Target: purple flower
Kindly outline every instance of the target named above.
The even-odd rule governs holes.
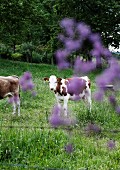
[[[18,103],[19,99],[19,97],[17,96],[12,96],[14,97],[10,97],[8,101],[8,102],[12,104],[13,103]]]
[[[117,114],[120,115],[120,106],[117,106],[116,109]]]
[[[100,133],[101,132],[101,128],[97,125],[92,123],[89,123],[85,129],[86,132],[89,133],[93,132],[96,133]]]
[[[95,100],[100,101],[100,103],[103,99],[104,93],[101,89],[100,91],[95,92],[93,96]]]
[[[30,72],[25,72],[24,74],[24,78],[25,80],[29,80],[32,79],[32,76]]]
[[[64,49],[66,50],[60,49],[58,51],[57,49],[56,55],[55,53],[57,64],[59,69],[65,69],[69,67],[69,64],[66,60],[66,59],[69,54],[68,50]]]
[[[57,61],[58,63],[65,60],[66,58],[69,54],[68,50],[64,49],[60,49],[58,50],[57,50],[55,54],[56,56]]]
[[[103,53],[103,57],[104,55],[107,60],[111,59],[112,55],[112,54],[107,48],[103,48],[102,55]]]
[[[107,142],[107,147],[110,149],[114,149],[116,145],[114,139],[113,141],[112,139]]]
[[[34,85],[32,80],[32,76],[30,72],[25,72],[24,74],[20,79],[20,84],[22,88],[23,91],[28,91],[26,90],[30,91],[28,90],[32,91],[34,89]]]
[[[60,109],[62,108],[56,105],[53,109],[52,112],[52,113],[49,119],[50,124],[54,127],[57,127],[64,124],[64,122],[61,116],[62,109]]]
[[[82,61],[78,56],[76,60],[75,59],[74,69],[75,73],[82,73],[80,72],[85,73],[86,73],[90,71],[95,69],[95,63],[91,62],[87,61],[89,62],[86,62]]]
[[[74,21],[73,19],[66,18],[64,19],[60,22],[60,26],[64,28],[66,28],[73,27],[75,22]]]
[[[109,96],[109,100],[113,107],[115,107],[117,103],[116,98],[115,100],[115,96],[111,96],[113,95]]]
[[[97,42],[101,42],[101,39],[100,34],[96,33],[92,33],[89,35],[89,39],[91,42],[93,44]]]
[[[82,39],[83,38],[86,38],[90,35],[91,31],[90,27],[84,23],[81,22],[80,24],[79,22],[76,28],[76,29],[80,35]]]
[[[100,51],[94,48],[94,49],[91,50],[90,53],[93,57],[100,57],[101,53]]]
[[[70,80],[68,84],[67,83],[68,93],[70,93],[71,95],[75,95],[74,94],[78,96],[79,94],[83,92],[83,88],[84,89],[86,85],[85,80],[74,77],[74,78]]]
[[[67,144],[65,147],[65,151],[70,154],[73,152],[74,148],[73,149],[73,144]]]
[[[63,69],[67,69],[69,66],[70,65],[69,62],[65,61],[61,61],[63,62],[59,62],[58,65],[58,69],[63,70]]]
[[[63,126],[67,126],[74,125],[76,121],[75,119],[69,116],[66,117],[63,112],[64,112],[62,107],[57,105],[56,104],[53,108],[51,115],[49,119],[50,124],[54,127]]]
[[[66,39],[65,42],[65,48],[69,51],[74,51],[78,49],[79,49],[80,45],[79,40]]]

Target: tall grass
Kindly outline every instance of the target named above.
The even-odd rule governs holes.
[[[73,72],[70,70],[59,71],[55,66],[43,64],[32,64],[2,60],[0,60],[0,74],[5,76],[10,75],[15,75],[21,76],[24,72],[29,71],[32,73],[33,79],[35,85],[35,89],[37,93],[37,97],[34,97],[28,92],[25,93],[21,91],[21,116],[19,117],[12,115],[12,107],[6,99],[0,101],[0,168],[3,169],[57,169],[83,170],[87,169],[92,170],[116,170],[120,169],[120,132],[118,132],[120,124],[120,118],[111,107],[106,98],[104,100],[101,104],[93,100],[92,103],[92,114],[88,113],[84,104],[82,101],[78,102],[69,101],[68,103],[71,114],[75,115],[77,119],[77,123],[75,127],[72,127],[69,137],[66,129],[54,129],[49,126],[48,119],[52,108],[56,101],[53,93],[51,93],[49,89],[48,84],[43,82],[43,78],[52,74],[62,77],[67,77],[72,76]],[[101,133],[95,134],[88,134],[83,130],[89,122],[93,122],[102,128]],[[92,94],[95,90],[95,76],[101,72],[97,71],[89,74],[92,84]],[[68,142],[73,143],[74,151],[69,155],[65,150],[65,146]],[[115,140],[116,146],[113,150],[107,147],[107,142],[111,139]],[[119,99],[120,94],[117,94]]]

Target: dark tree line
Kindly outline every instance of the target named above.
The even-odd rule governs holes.
[[[111,44],[115,47],[119,47],[120,31],[119,29],[120,23],[119,24],[120,18],[120,6],[119,1],[115,0],[95,0],[97,1],[89,0],[29,0],[1,0],[0,9],[0,19],[1,17],[0,23],[1,27],[0,28],[0,52],[1,56],[7,57],[11,57],[13,59],[21,60],[31,62],[42,62],[49,63],[54,62],[53,58],[54,52],[58,49],[60,45],[57,39],[57,36],[60,31],[59,23],[64,17],[73,18],[77,21],[82,21],[91,26],[92,30],[101,34],[104,45],[107,47]]]

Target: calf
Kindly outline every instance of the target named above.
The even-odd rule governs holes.
[[[49,86],[52,91],[54,91],[54,92],[58,105],[60,105],[60,101],[63,100],[64,104],[63,105],[64,112],[67,116],[67,107],[68,101],[69,99],[74,100],[77,98],[81,98],[86,101],[90,112],[91,110],[91,96],[90,81],[88,77],[87,76],[83,77],[79,77],[63,79],[64,78],[58,78],[54,75],[51,75],[49,78],[47,77],[44,78],[44,81],[48,81],[49,82]]]
[[[19,78],[16,76],[11,76],[3,77],[5,76],[0,76],[0,99],[5,99],[3,98],[8,97],[10,98],[13,105],[13,114],[17,113],[16,112],[17,107],[18,109],[18,115],[20,115],[20,105],[19,90]]]

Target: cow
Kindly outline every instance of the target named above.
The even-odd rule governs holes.
[[[0,76],[0,99],[4,99],[4,98],[8,97],[11,102],[13,105],[13,114],[16,114],[16,110],[18,109],[18,114],[20,117],[20,98],[19,89],[20,91],[19,84],[19,78],[17,76],[13,75],[14,76]]]
[[[49,76],[51,77],[44,77],[44,81],[48,81],[49,83],[50,90],[54,92],[57,102],[58,106],[60,106],[60,102],[62,99],[63,103],[64,114],[67,115],[67,110],[68,100],[76,100],[77,98],[82,99],[87,102],[87,105],[90,112],[91,112],[91,93],[90,84],[91,86],[90,80],[87,76],[81,77],[75,77],[63,79],[64,78],[58,78],[54,75]],[[77,84],[77,88],[76,86]]]

